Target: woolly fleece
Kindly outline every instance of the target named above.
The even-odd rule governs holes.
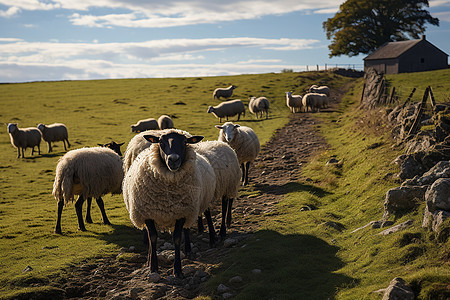
[[[258,138],[254,131],[250,127],[244,126],[234,127],[234,135],[231,141],[226,141],[224,129],[220,129],[218,141],[227,142],[236,153],[240,164],[247,162],[252,162],[256,157],[259,153],[260,149],[260,143]],[[224,127],[230,126],[234,126],[233,122],[227,122],[222,125]]]

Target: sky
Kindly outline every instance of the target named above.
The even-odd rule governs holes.
[[[362,69],[364,54],[353,57],[344,56],[329,58],[328,40],[322,26],[323,22],[335,15],[343,1],[325,0],[171,0],[0,0],[0,83],[58,80],[77,80],[127,78],[195,77],[280,72],[284,70],[302,71],[328,67],[338,67]],[[450,55],[450,0],[430,0],[428,9],[433,17],[439,18],[440,26],[426,25],[426,39]]]

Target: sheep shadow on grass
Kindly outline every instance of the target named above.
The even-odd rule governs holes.
[[[345,266],[344,262],[337,257],[338,248],[315,236],[302,234],[284,234],[271,230],[260,230],[250,239],[245,241],[246,247],[237,247],[223,263],[220,267],[213,272],[218,275],[211,279],[218,282],[210,286],[218,286],[219,283],[226,282],[231,278],[237,275],[241,276],[245,285],[238,283],[234,285],[230,283],[230,287],[239,290],[239,299],[333,299],[337,289],[341,287],[346,287],[357,284],[357,280],[348,276],[335,272]]]
[[[254,184],[254,188],[261,191],[263,193],[261,194],[283,195],[293,192],[299,192],[304,191],[317,196],[321,198],[331,193],[319,187],[313,185],[305,184],[297,182],[289,182],[281,185],[275,184],[265,184],[267,183],[259,184]]]

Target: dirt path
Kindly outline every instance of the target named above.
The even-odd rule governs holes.
[[[147,253],[133,253],[134,249],[123,249],[124,254],[99,260],[94,263],[85,264],[73,271],[72,276],[66,281],[55,282],[54,286],[65,291],[65,299],[96,299],[100,298],[115,299],[175,299],[192,298],[198,295],[203,282],[207,281],[210,276],[210,270],[231,251],[233,246],[250,235],[258,229],[258,216],[272,212],[275,204],[282,200],[286,192],[285,184],[296,180],[302,165],[308,162],[314,153],[326,147],[326,141],[314,131],[312,127],[317,121],[313,114],[307,113],[292,114],[288,124],[283,128],[277,131],[272,139],[265,145],[250,171],[250,187],[242,189],[250,196],[242,196],[234,201],[232,228],[228,230],[227,240],[210,249],[208,243],[207,233],[201,235],[191,234],[194,246],[192,256],[183,260],[183,272],[186,277],[182,280],[176,279],[171,275],[172,269],[171,259],[173,254],[170,236],[166,234],[159,237],[159,249],[161,253],[159,257],[160,266],[159,275],[151,274],[145,265]],[[331,95],[332,103],[328,111],[333,109],[344,94],[344,90],[333,90]],[[220,215],[215,215],[216,228],[219,227]],[[117,259],[122,256],[127,256],[126,260]]]

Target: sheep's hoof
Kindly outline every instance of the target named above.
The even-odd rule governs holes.
[[[79,230],[84,232],[87,231],[85,227],[80,227]]]
[[[105,223],[103,224],[108,225],[112,225],[112,223],[108,220],[107,220],[103,222]]]
[[[88,223],[92,224],[93,222],[91,218],[87,218],[86,217],[85,222]]]
[[[61,228],[55,228],[55,232],[54,230],[55,234],[62,234]]]
[[[180,279],[184,279],[184,276],[182,272],[180,271],[181,272],[176,272],[174,269],[173,276],[174,274],[175,278]]]

